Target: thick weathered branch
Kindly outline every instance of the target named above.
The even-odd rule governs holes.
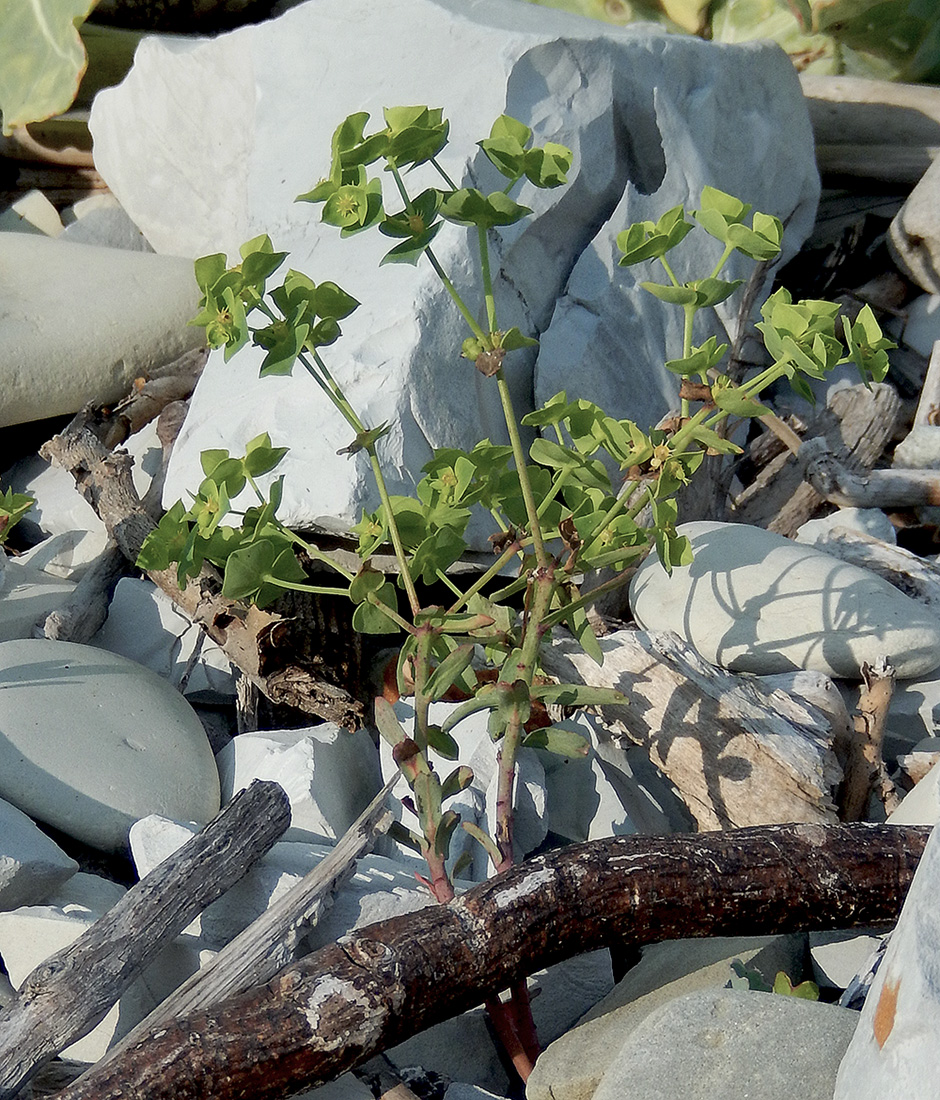
[[[247,790],[240,792],[210,824],[130,890],[76,941],[44,961],[25,979],[15,999],[0,1017],[0,1099],[12,1098],[38,1067],[98,1023],[142,969],[207,906],[241,878],[259,857],[267,852],[290,824],[289,802],[283,788],[271,781],[255,781]]]
[[[895,920],[930,830],[925,827],[784,825],[705,834],[656,837],[624,836],[566,848],[516,866],[450,902],[363,928],[285,968],[271,982],[204,1012],[158,1027],[121,1058],[66,1088],[57,1100],[275,1100],[326,1081],[438,1021],[467,1010],[524,975],[577,954],[622,941],[641,944],[688,936],[755,934],[879,924]]]
[[[888,711],[896,683],[896,671],[885,657],[874,665],[862,664],[863,683],[854,722],[856,735],[852,752],[846,764],[841,801],[842,818],[847,821],[855,821],[864,819],[872,789],[877,794],[889,814],[898,806],[899,798],[895,787],[887,774],[882,754],[882,748]]]
[[[148,575],[194,622],[198,622],[229,659],[273,701],[286,703],[353,729],[362,724],[363,706],[343,688],[320,680],[313,672],[290,662],[289,625],[281,616],[252,607],[248,610],[221,595],[221,579],[213,566],[205,565],[197,578],[179,589],[175,568],[148,571]],[[44,444],[40,452],[45,459],[71,472],[83,497],[91,504],[128,560],[135,563],[145,539],[156,525],[139,499],[131,477],[132,458],[122,452],[110,453],[92,429],[76,418],[66,431]]]

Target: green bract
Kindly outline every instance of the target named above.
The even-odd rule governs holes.
[[[35,502],[33,498],[25,494],[14,493],[10,488],[5,491],[0,491],[0,545],[6,542],[13,528],[31,509]]]

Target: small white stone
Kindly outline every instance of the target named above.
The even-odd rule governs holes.
[[[38,234],[54,239],[63,233],[63,223],[56,208],[41,190],[32,190],[18,198],[0,214],[0,232],[21,232]]]
[[[44,901],[77,872],[78,864],[66,854],[32,822],[30,818],[8,802],[0,799],[0,910],[10,910]]]
[[[51,575],[21,557],[10,559],[5,565],[0,586],[0,642],[30,638],[35,625],[67,601],[74,591],[75,585],[71,582]]]
[[[291,824],[283,839],[319,841],[335,840],[341,837],[382,787],[378,754],[369,733],[364,728],[352,733],[333,723],[323,723],[312,727],[241,734],[233,738],[217,756],[223,801],[227,801],[255,779],[273,780],[282,786],[291,800]]]
[[[906,318],[903,329],[902,338],[904,344],[918,352],[926,359],[930,357],[935,341],[940,339],[940,296],[933,294],[923,294],[905,307]]]
[[[879,539],[892,545],[896,544],[896,529],[882,510],[871,508],[865,509],[848,507],[838,509],[826,517],[807,521],[796,531],[796,541],[810,545],[815,544],[824,550],[826,541],[831,533],[840,528]]]
[[[189,705],[164,681],[144,667],[93,647],[39,639],[27,639],[0,643],[0,794],[28,813],[89,844],[109,850],[123,850],[131,824],[153,811],[206,824],[219,809],[218,773],[203,728]]]
[[[914,427],[895,449],[893,463],[895,467],[905,469],[940,469],[940,426],[932,425],[919,425]]]
[[[189,673],[184,693],[231,700],[235,693],[231,665],[219,646],[206,636],[201,628],[175,607],[171,599],[147,579],[124,577],[117,583],[108,613],[108,618],[89,644],[124,657],[150,669],[178,689],[184,675]],[[200,653],[194,660],[194,653],[198,644]]]
[[[706,660],[734,671],[771,674],[802,668],[841,677],[859,678],[861,664],[887,656],[903,680],[926,674],[940,665],[940,621],[922,606],[874,574],[760,528],[747,525],[698,522],[679,526],[679,533],[689,536],[695,558],[690,566],[676,567],[668,577],[654,552],[643,563],[631,583],[630,600],[637,622],[646,630],[672,630],[699,651]]]
[[[845,990],[853,979],[863,968],[868,960],[881,944],[883,936],[861,932],[857,929],[848,931],[809,932],[809,943],[814,979],[821,988]]]

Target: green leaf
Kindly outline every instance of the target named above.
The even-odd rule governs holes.
[[[680,205],[672,208],[661,216],[657,223],[647,221],[635,223],[619,234],[616,239],[617,248],[625,254],[619,260],[619,266],[630,266],[649,259],[660,258],[682,241],[694,226],[684,218],[684,207]]]
[[[534,148],[527,151],[524,158],[524,170],[527,178],[537,187],[544,189],[554,188],[567,183],[567,174],[571,167],[573,155],[570,149],[557,143],[549,142],[543,146]]]
[[[442,724],[443,731],[447,732],[468,716],[480,710],[495,708],[498,704],[497,693],[494,685],[489,685],[480,689],[475,696],[462,704],[449,714]]]
[[[502,192],[498,191],[485,196],[480,190],[463,188],[443,198],[440,209],[440,215],[447,220],[460,225],[473,225],[484,229],[499,225],[513,224],[532,212],[530,208],[517,203]]]
[[[313,307],[317,316],[326,319],[342,320],[358,308],[360,303],[353,297],[347,293],[335,282],[327,280],[317,285],[313,297]]]
[[[805,981],[794,986],[785,972],[779,971],[776,975],[773,990],[775,994],[793,997],[810,1001],[819,1001],[819,988],[817,984],[811,981]]]
[[[138,568],[148,571],[160,571],[168,569],[173,562],[178,562],[190,535],[190,527],[185,518],[186,508],[182,501],[178,501],[163,515],[156,528],[145,537],[136,561]]]
[[[441,699],[453,684],[471,664],[475,647],[471,642],[460,646],[453,650],[434,670],[428,679],[425,690],[433,702]]]
[[[697,295],[695,289],[689,285],[681,286],[674,286],[667,284],[660,284],[649,282],[641,282],[641,287],[661,300],[671,304],[684,305],[697,305]]]
[[[479,843],[484,848],[493,864],[494,868],[498,868],[502,862],[502,858],[496,845],[492,838],[476,825],[470,822],[463,821],[460,826]]]
[[[198,258],[194,262],[194,271],[196,283],[206,296],[226,271],[227,267],[227,257],[223,252]]]
[[[718,345],[716,337],[712,336],[702,345],[698,347],[693,347],[691,354],[686,358],[666,361],[665,366],[669,371],[683,376],[700,375],[706,375],[708,371],[716,367],[723,357],[728,345],[724,344]]]
[[[538,346],[539,340],[523,335],[517,327],[513,327],[506,331],[493,333],[494,347],[502,348],[507,352],[527,347]]]
[[[7,0],[0,7],[0,109],[3,115],[3,134],[9,137],[14,127],[50,118],[67,110],[74,100],[87,65],[87,56],[78,29],[98,0]]]
[[[386,582],[366,601],[359,603],[354,612],[352,622],[354,629],[363,634],[377,634],[398,633],[400,626],[382,612],[380,607],[370,601],[376,598],[380,604],[397,611],[397,596],[395,586],[392,582]]]
[[[534,730],[524,736],[521,743],[526,747],[541,749],[568,758],[586,757],[590,750],[590,742],[581,734],[561,723],[548,727]]]
[[[275,468],[289,451],[288,447],[272,447],[269,434],[264,432],[247,443],[244,464],[245,470],[253,477],[262,476]]]
[[[449,810],[441,814],[435,833],[434,842],[434,848],[438,855],[444,859],[448,858],[452,835],[460,823],[460,816],[454,810]]]
[[[25,516],[35,503],[34,499],[27,494],[13,493],[12,488],[0,493],[0,545],[5,543],[14,526]]]
[[[350,585],[349,596],[354,603],[359,604],[367,600],[371,593],[377,593],[388,582],[385,574],[374,569],[367,560],[362,566]]]
[[[352,443],[336,451],[337,455],[347,454],[352,456],[364,449],[368,449],[374,446],[375,442],[391,431],[390,425],[386,422],[376,427],[358,432]]]
[[[467,788],[473,780],[473,770],[468,765],[460,765],[447,776],[442,785],[441,796],[443,802]]]
[[[768,414],[771,410],[761,404],[738,386],[728,385],[724,387],[713,386],[712,391],[713,399],[717,407],[734,415],[743,418],[758,417]]]
[[[399,721],[392,705],[384,698],[380,696],[375,699],[374,714],[376,726],[381,737],[393,748],[407,740],[407,736]]]
[[[429,724],[427,728],[427,740],[430,747],[447,760],[456,760],[459,754],[459,746],[451,735],[443,732],[439,726]]]

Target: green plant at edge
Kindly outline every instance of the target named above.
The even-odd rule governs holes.
[[[13,528],[29,511],[35,502],[31,497],[25,494],[15,493],[10,489],[0,492],[0,547],[6,542]]]
[[[145,544],[138,564],[153,570],[176,562],[181,586],[208,560],[224,569],[223,595],[266,605],[283,589],[344,593],[356,604],[352,624],[361,632],[404,634],[397,671],[399,692],[414,692],[414,731],[407,735],[386,699],[375,702],[375,721],[409,785],[418,830],[396,826],[395,835],[422,855],[428,865],[426,884],[438,901],[450,900],[462,864],[448,865],[452,837],[460,826],[482,843],[498,873],[513,861],[512,802],[517,749],[526,745],[573,758],[589,752],[585,738],[546,719],[546,705],[580,706],[624,701],[619,692],[551,682],[539,671],[539,649],[555,625],[565,624],[599,664],[603,657],[585,612],[592,599],[629,578],[629,567],[654,545],[666,570],[691,562],[689,542],[676,533],[676,492],[691,479],[707,453],[729,454],[740,449],[723,434],[728,419],[765,415],[758,395],[782,376],[811,397],[807,378],[821,378],[839,362],[855,361],[866,379],[884,377],[888,346],[869,307],[843,326],[847,349],[836,335],[837,305],[814,301],[795,302],[781,289],[764,304],[761,331],[773,363],[740,385],[718,369],[727,349],[712,337],[699,347],[692,344],[694,316],[732,295],[740,284],[719,277],[735,250],[762,262],[779,253],[782,223],[722,192],[706,187],[691,222],[680,205],[653,222],[634,224],[617,237],[623,266],[657,260],[669,282],[643,282],[644,289],[685,312],[683,348],[666,366],[681,378],[681,415],[665,427],[644,432],[632,421],[614,419],[590,401],[558,393],[541,408],[517,419],[505,374],[506,355],[537,343],[514,328],[500,328],[490,267],[489,234],[532,213],[510,195],[524,180],[541,189],[564,185],[573,157],[568,149],[551,142],[535,147],[529,127],[502,115],[479,147],[506,183],[490,193],[456,186],[436,159],[448,141],[448,124],[440,110],[421,106],[386,109],[383,128],[367,134],[368,113],[351,114],[334,132],[329,175],[298,200],[322,205],[322,221],[348,236],[374,229],[394,241],[382,264],[429,262],[470,330],[460,354],[498,388],[509,443],[437,449],[412,497],[388,494],[377,448],[389,425],[365,426],[320,353],[341,336],[340,324],[359,304],[339,286],[290,270],[273,290],[266,284],[286,258],[264,234],[246,243],[234,268],[221,253],[195,261],[203,308],[195,321],[228,359],[250,340],[267,351],[259,373],[287,375],[299,364],[349,425],[354,437],[340,453],[365,453],[382,502],[353,528],[362,565],[354,577],[277,520],[281,479],[264,495],[255,478],[274,470],[284,452],[263,435],[248,444],[244,458],[213,450],[202,454],[204,480],[188,509],[178,501]],[[483,711],[498,751],[497,828],[492,838],[444,805],[472,781],[471,769],[459,765],[442,777],[435,764],[458,757],[452,730],[465,716]],[[446,223],[467,227],[475,241],[482,297],[479,314],[459,294],[431,246]],[[464,589],[447,572],[467,548],[464,535],[474,508],[492,516],[494,564]],[[714,269],[702,279],[680,282],[667,256],[697,226],[724,246]],[[310,586],[293,550],[298,546],[339,575],[337,586]],[[401,613],[396,584],[371,566],[371,555],[391,542],[409,612]],[[220,524],[246,484],[258,499],[237,528]],[[456,691],[467,698],[440,726],[430,722],[430,704]],[[615,577],[584,597],[577,586],[582,573],[604,567],[614,569]],[[449,606],[422,605],[418,588],[437,581],[453,593]],[[404,180],[420,167],[432,178],[417,194]],[[397,206],[389,210],[382,177],[369,172],[381,161]],[[526,452],[519,425],[543,430]],[[524,1030],[526,1011],[517,1004],[509,1030]],[[613,486],[607,467],[623,471],[623,485]],[[494,673],[488,681],[477,674],[481,659]],[[508,583],[504,574],[515,560],[518,572]],[[524,984],[513,993],[524,1004]]]

